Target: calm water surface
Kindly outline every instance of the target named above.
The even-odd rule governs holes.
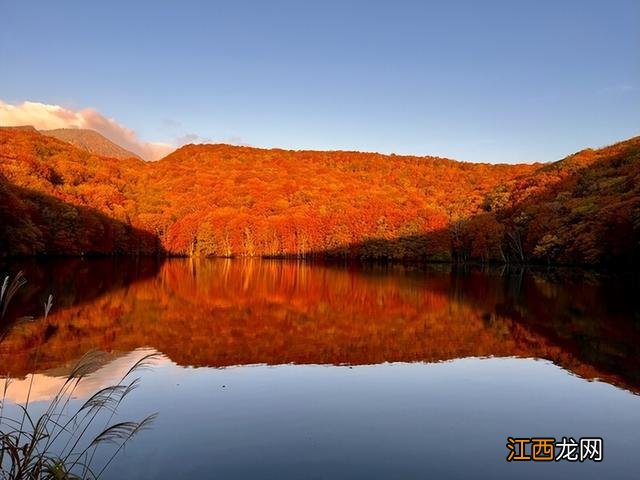
[[[272,478],[276,479],[393,478],[638,478],[640,474],[640,353],[640,308],[635,280],[568,271],[453,271],[448,267],[413,269],[398,266],[338,267],[279,261],[214,260],[197,262],[186,260],[154,261],[70,260],[5,264],[0,270],[13,273],[22,267],[29,280],[14,303],[10,315],[40,315],[40,306],[50,291],[55,296],[51,317],[15,326],[0,345],[0,370],[15,378],[8,391],[9,405],[23,401],[32,379],[33,408],[43,410],[79,357],[92,348],[108,352],[108,359],[91,374],[77,392],[77,403],[120,377],[135,360],[149,351],[163,354],[152,369],[142,372],[142,385],[122,406],[121,417],[135,420],[157,411],[160,415],[151,429],[140,434],[108,470],[107,478]],[[507,463],[506,436],[604,437],[604,462]]]

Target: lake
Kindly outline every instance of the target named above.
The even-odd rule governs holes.
[[[454,268],[450,266],[328,265],[272,260],[150,260],[76,259],[14,262],[1,267],[4,273],[23,269],[28,280],[10,307],[10,316],[33,315],[36,319],[16,325],[0,345],[0,371],[14,377],[7,392],[7,410],[15,412],[15,403],[24,401],[29,390],[32,410],[42,412],[79,358],[94,348],[107,354],[76,391],[76,404],[118,379],[136,359],[149,352],[161,354],[151,368],[140,371],[141,384],[121,405],[119,416],[133,420],[158,411],[157,421],[128,444],[107,471],[106,478],[345,479],[400,478],[638,478],[640,427],[640,303],[636,278],[560,269]],[[602,437],[603,461],[507,462],[507,437]],[[55,302],[49,318],[43,320],[41,304],[51,292]]]

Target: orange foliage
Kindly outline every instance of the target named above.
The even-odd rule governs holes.
[[[39,370],[67,365],[87,351],[95,348],[117,354],[148,346],[167,354],[177,364],[218,367],[239,364],[370,364],[388,361],[440,361],[463,357],[502,356],[546,358],[586,378],[600,378],[640,391],[638,355],[630,355],[640,339],[631,311],[622,308],[612,313],[604,300],[605,294],[596,282],[554,283],[547,278],[528,275],[497,276],[472,271],[458,276],[445,267],[426,271],[410,271],[401,266],[358,269],[335,268],[293,261],[227,260],[197,261],[176,259],[150,265],[143,262],[80,262],[52,266],[51,271],[60,286],[54,291],[56,307],[47,320],[18,325],[0,344],[0,372],[21,375],[31,371],[37,356]],[[35,285],[52,281],[28,271],[31,288],[21,300],[28,305],[39,305],[33,299],[42,293]],[[606,296],[614,303],[616,290],[623,299],[630,293],[612,285]]]
[[[270,150],[222,145],[188,145],[156,163],[100,157],[36,132],[0,129],[0,217],[7,226],[0,236],[0,246],[8,253],[161,253],[201,256],[343,256],[364,258],[484,261],[595,263],[636,261],[639,257],[640,225],[639,138],[597,151],[588,150],[549,165],[497,165],[464,163],[440,158],[385,155],[371,153]]]

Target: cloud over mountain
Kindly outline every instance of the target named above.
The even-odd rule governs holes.
[[[120,124],[114,119],[106,117],[93,108],[74,110],[57,105],[26,101],[20,104],[10,104],[0,100],[0,126],[31,125],[38,129],[44,130],[66,128],[74,128],[91,129],[96,131],[115,143],[147,160],[156,160],[163,157],[175,149],[174,145],[157,142],[145,142],[138,137],[135,131]]]

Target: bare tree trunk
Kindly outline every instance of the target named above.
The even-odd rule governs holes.
[[[510,241],[511,246],[521,263],[525,263],[525,257],[520,234],[518,231],[511,231],[507,233],[508,237]]]

